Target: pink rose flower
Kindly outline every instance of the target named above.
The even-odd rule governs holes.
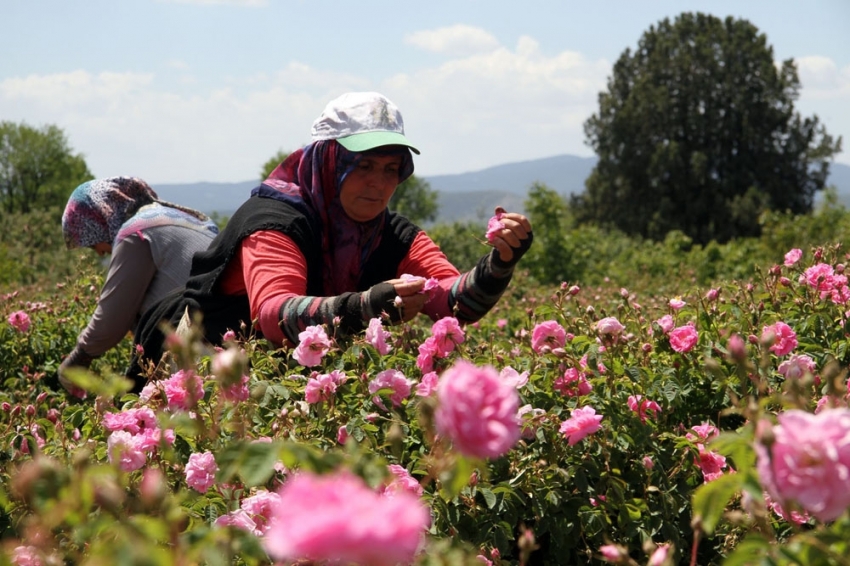
[[[501,220],[503,216],[503,213],[498,213],[491,217],[488,222],[486,234],[487,241],[492,244],[498,236],[501,230],[506,229],[505,224]]]
[[[424,490],[421,485],[410,473],[407,469],[399,465],[394,464],[390,464],[388,468],[392,475],[392,479],[383,489],[382,494],[388,496],[392,496],[399,492],[404,491],[412,494],[418,497],[422,495]]]
[[[44,564],[40,556],[38,548],[31,546],[18,546],[13,549],[13,554],[11,558],[11,564],[15,566],[43,566]]]
[[[674,310],[679,310],[688,304],[679,297],[675,297],[669,300],[668,305]]]
[[[559,430],[565,437],[571,447],[589,435],[594,433],[601,428],[602,415],[597,415],[594,407],[587,406],[572,410],[570,417],[561,423]]]
[[[675,323],[672,315],[668,314],[663,316],[655,322],[661,329],[665,334],[669,333],[675,326]]]
[[[245,512],[251,519],[255,527],[256,534],[261,535],[265,533],[268,529],[274,508],[279,504],[280,498],[279,494],[275,492],[270,492],[262,488],[252,495],[243,499],[240,505],[241,510]]]
[[[772,325],[766,326],[763,329],[761,340],[772,344],[769,349],[773,353],[780,357],[785,356],[796,348],[798,344],[796,334],[790,326],[783,322],[779,321]]]
[[[718,453],[707,449],[699,444],[698,457],[696,463],[700,468],[704,476],[705,483],[712,481],[723,474],[723,469],[727,466],[725,457]]]
[[[560,324],[553,320],[549,320],[536,325],[532,332],[532,348],[535,353],[544,353],[543,348],[549,348],[545,351],[550,351],[557,348],[563,348],[566,342],[566,331]]]
[[[179,370],[169,378],[160,382],[165,392],[169,410],[190,410],[196,406],[198,401],[204,398],[203,384],[200,377],[190,370]]]
[[[850,505],[850,440],[850,409],[836,408],[813,414],[798,410],[789,410],[777,415],[778,424],[772,427],[772,441],[769,448],[760,441],[756,441],[757,469],[763,485],[773,500],[784,506],[789,502],[795,502],[804,510],[823,522],[832,521],[844,513]],[[765,428],[771,426],[766,422],[761,424]]]
[[[12,313],[8,316],[8,323],[19,332],[26,333],[30,328],[31,322],[30,318],[26,312],[20,310]]]
[[[787,379],[800,379],[808,374],[815,377],[816,371],[816,365],[813,359],[807,355],[802,355],[792,354],[789,359],[785,360],[779,366],[777,371]]]
[[[600,320],[596,323],[596,329],[598,334],[604,336],[610,336],[615,338],[620,335],[625,328],[615,317],[607,317]]]
[[[324,329],[320,325],[308,326],[304,331],[299,333],[299,343],[293,353],[294,359],[301,365],[305,367],[312,367],[320,364],[322,359],[330,349],[331,343]]]
[[[330,400],[334,395],[337,389],[348,377],[341,370],[335,370],[329,373],[317,375],[309,379],[305,387],[305,401],[312,404]]]
[[[374,379],[370,381],[368,388],[369,392],[373,394],[382,389],[388,389],[393,390],[390,399],[394,407],[399,407],[404,399],[410,395],[413,382],[405,377],[403,373],[397,370],[390,369],[379,372]],[[372,401],[377,405],[385,409],[379,397],[375,396]]]
[[[434,368],[434,359],[437,355],[436,341],[432,335],[424,341],[418,348],[419,355],[418,353],[416,364],[419,369],[424,373],[431,372]]]
[[[675,328],[669,332],[669,341],[672,349],[677,352],[684,353],[691,351],[698,342],[698,333],[694,326],[689,324]]]
[[[205,493],[215,482],[215,475],[218,470],[213,454],[208,451],[201,453],[194,453],[189,456],[188,462],[185,468],[185,477],[188,486],[201,493]]]
[[[445,317],[434,322],[431,329],[434,346],[437,357],[446,357],[455,350],[456,345],[463,343],[465,339],[465,335],[458,320],[453,317]]]
[[[637,413],[642,423],[645,423],[647,418],[647,411],[651,411],[653,416],[657,416],[657,413],[661,411],[661,407],[657,402],[645,399],[640,395],[633,395],[628,397],[627,403],[629,408],[634,412]]]
[[[380,355],[387,355],[393,348],[387,343],[387,339],[391,337],[391,333],[383,329],[380,318],[373,318],[370,321],[365,334],[366,341],[372,345],[377,350]]]
[[[258,529],[256,524],[247,512],[240,508],[229,513],[218,517],[213,524],[217,527],[222,527],[231,526],[251,533],[258,537],[262,534]]]
[[[655,550],[650,557],[647,566],[665,566],[671,563],[667,560],[673,557],[669,556],[670,552],[670,546],[667,544],[662,544],[657,546]]]
[[[562,395],[572,397],[589,394],[592,389],[592,386],[587,379],[586,375],[575,368],[568,368],[562,377],[557,378],[553,384],[553,388]]]
[[[608,562],[616,564],[621,563],[626,563],[629,559],[628,551],[619,545],[608,544],[600,547],[599,551],[603,559]]]
[[[784,257],[784,264],[786,267],[790,267],[796,264],[802,257],[802,250],[795,248],[787,252]]]
[[[280,499],[273,509],[269,528],[262,540],[265,548],[273,559],[284,561],[306,560],[364,564],[375,566],[394,566],[399,563],[411,564],[431,522],[429,511],[416,495],[401,491],[388,498],[369,489],[360,478],[343,471],[321,477],[305,471],[289,479],[279,491]]]
[[[107,440],[107,451],[109,463],[117,463],[120,469],[125,472],[129,472],[137,470],[141,468],[145,465],[147,456],[145,450],[142,445],[143,437],[121,430],[119,430],[111,433]]]
[[[337,440],[339,444],[345,444],[349,436],[348,431],[346,425],[341,425],[338,429],[337,436]]]
[[[529,372],[525,371],[521,373],[508,365],[501,370],[499,375],[502,379],[516,388],[519,389],[525,386],[528,382]]]
[[[508,452],[520,438],[520,425],[518,417],[519,397],[515,387],[503,381],[492,366],[478,367],[461,359],[443,373],[437,389],[438,406],[435,417],[437,431],[450,439],[457,450],[466,455],[479,458],[497,458]]]
[[[419,396],[426,397],[432,394],[436,389],[439,381],[439,377],[436,372],[431,371],[423,375],[421,380],[416,389],[416,395]]]

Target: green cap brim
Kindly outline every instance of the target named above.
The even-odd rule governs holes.
[[[337,142],[349,151],[358,152],[367,151],[378,147],[390,145],[399,145],[407,147],[416,154],[421,154],[417,147],[411,144],[404,135],[396,132],[378,131],[355,134],[337,139]]]

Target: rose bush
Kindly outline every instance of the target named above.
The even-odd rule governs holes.
[[[89,271],[57,288],[7,294],[2,301],[0,421],[3,449],[0,537],[8,560],[54,563],[107,562],[115,558],[158,564],[207,563],[266,564],[304,559],[373,562],[376,548],[389,560],[434,564],[526,563],[577,564],[613,562],[669,564],[832,563],[847,555],[850,532],[849,501],[824,495],[847,489],[843,446],[850,342],[840,274],[845,258],[836,247],[810,249],[747,280],[717,281],[703,288],[682,277],[680,289],[565,283],[555,288],[538,286],[520,274],[495,310],[477,324],[460,327],[451,319],[372,329],[369,335],[345,341],[329,328],[312,330],[303,349],[274,348],[250,335],[232,336],[223,352],[208,348],[193,339],[169,341],[182,368],[135,396],[120,375],[130,356],[130,341],[71,378],[89,393],[85,401],[68,396],[55,381],[55,370],[94,307],[101,277]],[[821,264],[832,267],[831,288],[811,284],[806,271]],[[31,326],[23,333],[7,322],[14,312],[26,313]],[[285,543],[269,533],[300,528],[302,535]],[[805,433],[793,423],[811,420],[823,434]],[[426,510],[428,521],[408,520],[416,506]],[[416,504],[393,507],[401,495]]]

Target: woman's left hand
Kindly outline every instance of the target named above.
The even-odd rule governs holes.
[[[504,227],[494,232],[490,241],[499,254],[499,259],[505,263],[513,263],[519,259],[515,254],[521,255],[525,252],[532,230],[530,222],[523,214],[506,212],[503,207],[496,207],[495,212],[497,216],[501,215],[499,220]]]

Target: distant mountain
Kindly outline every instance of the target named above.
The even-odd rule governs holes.
[[[439,211],[437,222],[484,220],[490,217],[494,206],[500,205],[509,210],[521,211],[529,188],[537,181],[563,195],[583,193],[585,181],[596,162],[596,157],[560,156],[500,165],[469,173],[423,177],[438,194]],[[257,181],[245,181],[233,183],[213,183],[167,184],[154,186],[161,199],[176,202],[210,214],[214,212],[222,216],[230,216],[249,196]],[[828,185],[836,186],[839,200],[845,207],[850,208],[850,165],[832,163]]]

